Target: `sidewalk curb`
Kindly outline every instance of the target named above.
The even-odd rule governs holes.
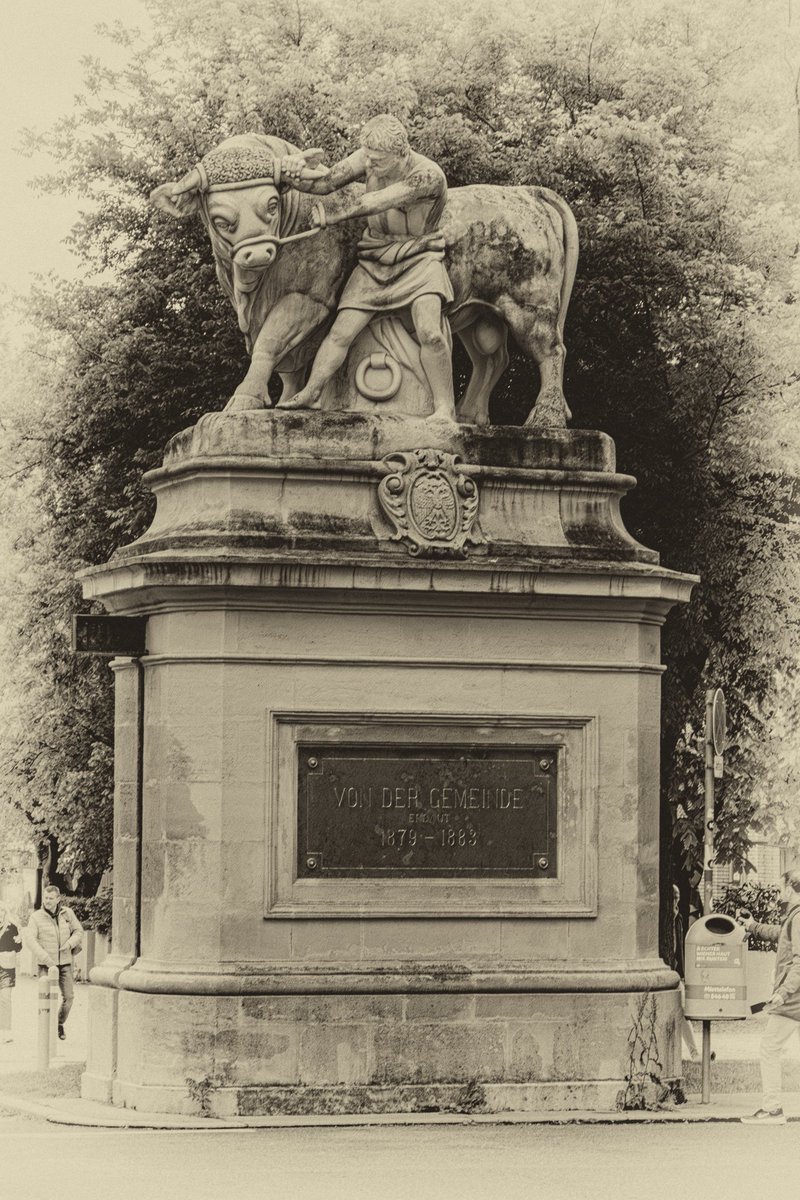
[[[242,1117],[230,1119],[192,1117],[168,1114],[146,1114],[123,1110],[108,1116],[81,1112],[80,1108],[85,1102],[77,1099],[71,1102],[78,1111],[65,1111],[50,1104],[0,1092],[0,1109],[40,1118],[52,1124],[102,1129],[135,1129],[194,1132],[225,1132],[263,1129],[462,1125],[644,1125],[712,1123],[740,1123],[741,1113],[720,1112],[712,1106],[708,1112],[698,1111],[698,1106],[691,1103],[676,1110],[599,1113],[581,1111],[569,1112],[493,1113],[428,1113],[348,1114]],[[800,1123],[800,1116],[786,1116],[787,1123]]]
[[[0,1091],[0,1112],[15,1112],[44,1119],[49,1123],[90,1128],[128,1129],[139,1128],[153,1130],[162,1129],[167,1130],[242,1129],[250,1126],[246,1124],[241,1125],[214,1119],[195,1118],[156,1114],[150,1119],[143,1114],[131,1113],[125,1117],[121,1114],[126,1110],[120,1110],[120,1116],[97,1116],[60,1110],[45,1101],[35,1101]],[[82,1102],[75,1099],[74,1104],[78,1109]]]

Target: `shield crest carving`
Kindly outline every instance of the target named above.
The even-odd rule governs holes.
[[[465,555],[469,545],[481,544],[484,540],[476,524],[479,504],[479,492],[471,470],[458,456],[435,449],[420,449],[408,452],[388,454],[382,461],[385,475],[378,485],[378,497],[383,511],[395,528],[392,540],[405,542],[411,554],[416,555],[422,552]]]

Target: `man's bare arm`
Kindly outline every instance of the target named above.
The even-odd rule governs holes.
[[[281,160],[282,177],[296,189],[305,193],[320,195],[330,194],[365,176],[366,170],[366,161],[362,151],[358,150],[329,169],[321,165],[312,168],[308,167],[300,156],[290,156]]]
[[[439,196],[444,185],[441,174],[432,168],[422,167],[411,174],[407,179],[376,191],[366,193],[357,201],[336,215],[328,215],[329,224],[355,218],[371,216],[390,209],[427,200],[432,200]]]

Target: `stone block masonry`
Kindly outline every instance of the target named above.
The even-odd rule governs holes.
[[[232,1113],[449,1109],[473,1111],[612,1107],[629,1065],[628,1039],[643,995],[655,998],[655,1035],[666,1075],[674,1055],[678,979],[657,956],[658,733],[660,721],[660,626],[673,604],[687,600],[693,579],[667,570],[623,529],[618,501],[634,481],[615,472],[611,439],[584,431],[490,430],[366,414],[264,412],[206,418],[170,443],[163,468],[149,476],[159,507],[145,536],[84,576],[85,593],[115,613],[148,615],[147,654],[115,663],[118,704],[115,870],[119,874],[112,953],[92,974],[92,1025],[84,1094],[147,1111]],[[454,552],[407,544],[380,505],[385,456],[426,447],[463,460],[477,489],[479,540]],[[442,807],[444,788],[501,790],[510,775],[509,804],[471,818],[467,806]],[[335,798],[369,785],[369,771],[404,802],[357,818]],[[425,851],[407,832],[433,795],[445,838]]]

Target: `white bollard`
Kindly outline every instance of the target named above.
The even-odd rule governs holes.
[[[49,1005],[50,1009],[49,1020],[50,1042],[50,1064],[55,1057],[58,1047],[58,1015],[60,1006],[59,973],[58,967],[52,967],[48,969],[49,992]]]
[[[45,1070],[49,1069],[50,1051],[50,987],[48,973],[42,972],[39,976],[38,999],[37,1054],[37,1065],[39,1070]]]

